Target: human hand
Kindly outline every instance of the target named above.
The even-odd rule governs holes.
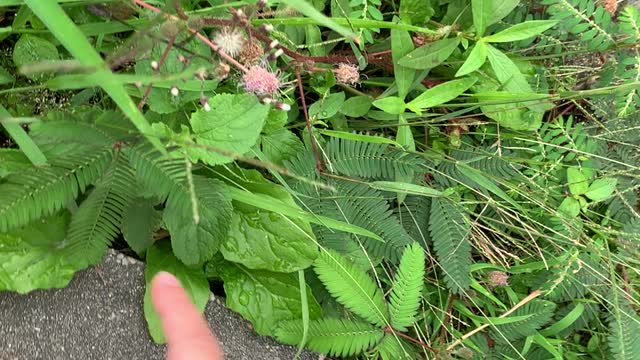
[[[174,276],[166,272],[160,272],[152,279],[151,286],[152,303],[159,315],[168,346],[167,360],[223,360],[223,353],[203,316],[199,313],[178,281]]]

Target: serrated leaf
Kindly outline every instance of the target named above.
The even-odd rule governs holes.
[[[314,265],[314,269],[319,278],[334,298],[343,305],[357,315],[379,327],[383,327],[389,322],[388,317],[388,310],[381,291],[369,276],[362,270],[356,267],[344,257],[335,251],[330,249],[325,249],[317,259]]]
[[[161,324],[160,319],[151,301],[151,293],[150,284],[154,276],[159,272],[163,271],[171,273],[178,279],[199,312],[203,312],[210,297],[210,290],[208,281],[205,275],[204,271],[201,267],[193,268],[187,267],[176,258],[173,254],[170,243],[166,241],[156,242],[147,252],[145,271],[145,278],[146,286],[144,298],[144,312],[148,327],[149,332],[153,340],[159,344],[165,343],[165,339]]]
[[[274,108],[271,108],[268,113],[264,126],[262,130],[263,134],[269,134],[280,131],[287,123],[288,119],[288,113]]]
[[[223,184],[215,180],[193,175],[194,194],[192,194],[187,183],[181,185],[170,193],[163,215],[163,220],[171,236],[171,242],[174,253],[181,261],[188,265],[202,264],[213,257],[226,237],[228,232],[232,211],[230,198],[222,190]],[[197,213],[194,213],[194,198],[197,206]]]
[[[192,114],[190,121],[195,139],[198,144],[217,148],[221,150],[238,154],[244,154],[254,146],[259,137],[269,111],[269,106],[261,104],[255,96],[244,94],[220,94],[208,99],[212,111],[199,110]],[[217,165],[230,162],[234,159],[211,150],[197,148],[188,148],[189,155],[211,165]]]
[[[486,61],[488,52],[486,44],[483,40],[479,40],[476,44],[470,53],[466,60],[454,76],[458,77],[463,76],[475,71],[482,67]]]
[[[526,21],[512,26],[500,32],[483,38],[484,41],[491,43],[495,43],[514,42],[527,39],[537,35],[549,29],[557,24],[557,20],[533,20],[529,21]]]
[[[594,181],[589,187],[584,194],[585,196],[594,201],[600,201],[604,200],[608,198],[612,195],[615,190],[617,183],[617,178],[602,178]]]
[[[413,324],[415,314],[419,306],[424,282],[425,264],[425,258],[424,249],[417,243],[415,243],[406,248],[401,259],[394,281],[390,297],[389,308],[391,326],[395,329],[401,331],[407,331],[407,328]]]
[[[283,128],[281,129],[262,136],[260,141],[262,148],[262,150],[270,162],[277,164],[282,165],[283,161],[287,160],[295,156],[302,151],[304,151],[304,145],[297,135],[289,130]]]
[[[473,78],[464,78],[462,79],[452,80],[436,86],[427,90],[410,102],[407,106],[410,109],[415,112],[420,112],[425,109],[440,105],[441,105],[456,98],[476,83],[477,79]]]
[[[273,335],[278,325],[287,320],[302,320],[302,307],[300,290],[297,274],[276,273],[262,270],[251,270],[237,264],[226,262],[221,265],[219,270],[224,282],[224,286],[226,297],[226,305],[231,309],[239,313],[252,323],[254,330],[260,335]],[[309,288],[306,287],[310,320],[321,317],[321,310]]]
[[[161,213],[154,209],[155,201],[150,199],[138,198],[131,202],[123,214],[122,223],[121,227],[124,238],[129,246],[139,255],[144,254],[149,247],[153,244],[153,233],[159,226],[161,222]]]
[[[17,68],[30,64],[53,60],[58,60],[60,56],[56,46],[47,40],[30,34],[23,34],[14,46],[13,55],[13,59],[14,63]],[[37,81],[45,79],[51,76],[51,74],[36,73],[27,75],[29,79]]]
[[[69,254],[65,252],[65,237],[69,219],[68,212],[37,220],[24,227],[5,234],[0,234],[0,291],[12,291],[22,294],[38,289],[61,288],[67,286],[74,274],[79,268],[74,264],[78,263],[70,258]]]
[[[452,38],[446,38],[428,44],[416,49],[405,56],[398,61],[399,65],[414,69],[424,70],[433,68],[439,65],[447,59],[448,59],[460,42],[460,40],[457,36]]]
[[[265,211],[255,207],[234,201],[234,209],[228,234],[222,242],[221,251],[225,259],[241,264],[250,269],[258,269],[279,272],[292,272],[304,269],[310,266],[318,255],[318,248],[310,224],[306,221],[296,218],[290,218],[278,213]],[[245,170],[237,174],[229,173],[228,177],[241,176],[235,181],[240,186],[250,191],[271,196],[292,207],[299,208],[290,195],[284,188],[267,181],[255,170]]]
[[[364,116],[368,112],[371,107],[373,100],[368,96],[355,96],[348,99],[341,104],[339,111],[343,114],[350,117],[359,117]]]

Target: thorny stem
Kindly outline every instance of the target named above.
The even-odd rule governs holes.
[[[393,334],[403,338],[412,342],[418,344],[426,349],[431,351],[437,354],[437,350],[425,343],[417,339],[415,339],[401,332],[397,331],[390,327],[385,327],[384,330],[387,333],[393,333]]]
[[[169,37],[169,41],[160,58],[158,62],[158,68],[153,70],[157,73],[166,60],[170,51],[173,46],[175,40],[175,36]],[[146,103],[153,87],[153,83],[149,83],[146,88],[143,97],[137,105],[138,109],[142,109]]]
[[[306,126],[308,131],[312,150],[315,160],[316,164],[316,168],[320,174],[324,174],[324,165],[321,159],[318,151],[318,147],[315,139],[313,131],[313,127],[309,118],[302,81],[300,71],[300,67],[299,65],[295,67],[296,80],[301,99]]]
[[[446,334],[446,330],[448,325],[451,320],[451,314],[453,306],[454,300],[456,299],[456,295],[452,293],[449,297],[449,303],[446,310],[445,317],[443,320],[439,337],[443,342]]]

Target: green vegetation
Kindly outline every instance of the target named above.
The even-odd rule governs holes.
[[[171,271],[183,282],[200,310],[207,304],[210,283],[223,284],[226,305],[251,322],[257,333],[336,357],[382,359],[640,359],[640,12],[635,4],[604,0],[283,0],[277,1],[165,0],[0,0],[0,141],[0,290],[21,292],[66,286],[75,272],[98,263],[110,246],[145,260],[147,282],[159,271]],[[165,339],[147,293],[144,308],[152,338],[159,343]]]

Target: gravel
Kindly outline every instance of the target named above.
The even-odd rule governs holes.
[[[24,295],[0,291],[0,360],[115,359],[164,359],[165,347],[154,344],[149,338],[143,313],[144,277],[144,264],[132,258],[110,251],[101,265],[78,273],[67,288],[34,292]],[[205,311],[206,317],[223,347],[226,359],[233,360],[239,359],[276,360],[293,359],[297,351],[294,347],[280,345],[270,338],[257,335],[250,329],[250,324],[224,306],[224,300],[213,296]],[[300,358],[304,360],[318,359],[318,355],[304,352]]]

